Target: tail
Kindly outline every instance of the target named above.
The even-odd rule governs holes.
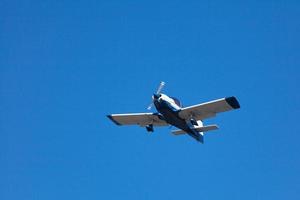
[[[189,135],[198,141],[202,143],[204,143],[204,132],[205,132],[218,129],[218,126],[216,125],[206,125],[208,126],[204,126],[192,128],[190,130],[192,131],[187,132],[183,130],[175,130],[171,132],[175,135],[189,134],[187,135]]]
[[[203,133],[201,134],[202,136],[204,131],[205,132],[213,130],[217,130],[218,128],[218,126],[216,125],[206,125],[208,126],[196,127],[191,129],[196,131],[197,132],[201,132],[198,134]],[[174,130],[171,132],[175,135],[179,135],[186,134],[188,133],[184,131],[179,129],[180,130]]]
[[[201,134],[200,132],[194,131],[193,135],[189,134],[190,135],[194,138],[199,142],[203,144],[204,144],[204,137],[203,133]]]

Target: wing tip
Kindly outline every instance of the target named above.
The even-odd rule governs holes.
[[[122,125],[114,119],[112,115],[106,115],[107,117],[117,125]]]
[[[234,109],[239,109],[240,107],[240,105],[237,99],[233,96],[231,97],[229,97],[225,98],[226,102]]]

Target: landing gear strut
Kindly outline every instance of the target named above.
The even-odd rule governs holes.
[[[197,126],[198,126],[198,124],[196,120],[192,119],[190,121],[192,125]]]
[[[146,126],[146,130],[149,132],[154,132],[154,129],[152,124]]]

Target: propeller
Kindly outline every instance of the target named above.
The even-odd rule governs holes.
[[[155,94],[152,96],[152,100],[151,104],[147,107],[147,110],[151,110],[151,109],[153,105],[154,96],[159,95],[161,92],[165,84],[165,82],[161,81],[159,86]]]

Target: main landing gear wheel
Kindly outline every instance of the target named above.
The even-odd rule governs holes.
[[[196,120],[192,119],[190,121],[192,125],[197,126],[198,126],[198,124]]]
[[[146,130],[149,132],[154,132],[154,129],[152,124],[146,126]]]

